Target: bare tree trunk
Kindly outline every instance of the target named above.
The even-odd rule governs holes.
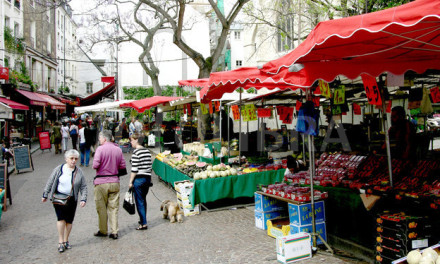
[[[161,95],[161,91],[162,91],[160,86],[158,76],[154,75],[152,76],[150,76],[152,83],[154,94],[155,95],[159,96]]]

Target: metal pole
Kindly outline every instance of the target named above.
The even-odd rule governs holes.
[[[315,173],[314,162],[314,157],[313,148],[314,148],[313,144],[313,140],[314,136],[308,135],[308,141],[309,159],[310,165],[309,163],[310,177],[310,181],[311,199],[311,203],[312,223],[312,237],[313,247],[317,247],[316,234],[315,213],[314,194],[314,181],[313,183]]]
[[[383,94],[384,85],[380,84],[380,90],[382,101],[383,123],[385,132],[385,139],[387,155],[388,171],[389,172],[390,186],[393,187],[392,167],[392,161],[391,163],[392,158],[391,155],[389,137],[388,124],[386,110],[386,105]]]
[[[241,141],[242,137],[241,132],[241,105],[242,95],[242,91],[240,87],[239,100],[239,112],[240,116],[239,123],[239,166],[241,166],[241,146],[242,142]]]
[[[228,140],[228,159],[230,156],[230,124],[229,120],[230,116],[229,117],[230,113],[230,107],[229,105],[227,117],[228,134],[227,136]]]

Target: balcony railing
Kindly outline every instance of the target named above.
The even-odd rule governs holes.
[[[19,9],[20,9],[20,0],[14,0],[14,6]]]

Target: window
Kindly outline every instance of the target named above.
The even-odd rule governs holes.
[[[236,60],[236,66],[241,67],[242,65],[242,60]]]
[[[86,83],[86,92],[89,93],[93,93],[93,83]]]
[[[47,52],[50,53],[52,52],[52,46],[50,45],[52,45],[51,41],[52,43],[51,39],[52,41],[51,36],[51,34],[48,34],[47,39]]]
[[[240,40],[241,36],[240,38],[241,32],[237,31],[235,31],[234,34],[236,40]]]
[[[10,67],[9,62],[10,59],[9,56],[5,56],[4,59],[4,63],[5,67]]]
[[[19,28],[20,28],[19,24],[18,23],[14,23],[14,36],[17,38],[21,37],[20,36]]]
[[[47,7],[46,15],[47,21],[50,22],[51,8],[51,6],[50,1],[46,1],[46,9]]]
[[[284,0],[282,5],[283,7],[287,7],[286,12],[282,11],[283,14],[278,17],[278,24],[280,29],[277,35],[277,48],[278,52],[281,52],[293,49],[294,47],[294,42],[293,38],[295,33],[294,28],[294,14],[288,11],[291,9],[290,5],[290,1]]]
[[[10,27],[10,18],[6,16],[5,17],[5,25],[6,27]]]

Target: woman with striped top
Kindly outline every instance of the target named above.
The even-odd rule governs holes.
[[[131,160],[131,174],[129,184],[129,188],[133,188],[133,191],[138,214],[140,218],[139,225],[135,230],[144,230],[148,229],[146,215],[147,209],[147,205],[146,196],[148,193],[150,185],[152,187],[151,176],[152,164],[150,151],[142,146],[139,142],[140,134],[135,133],[130,136],[131,144],[134,149]]]

